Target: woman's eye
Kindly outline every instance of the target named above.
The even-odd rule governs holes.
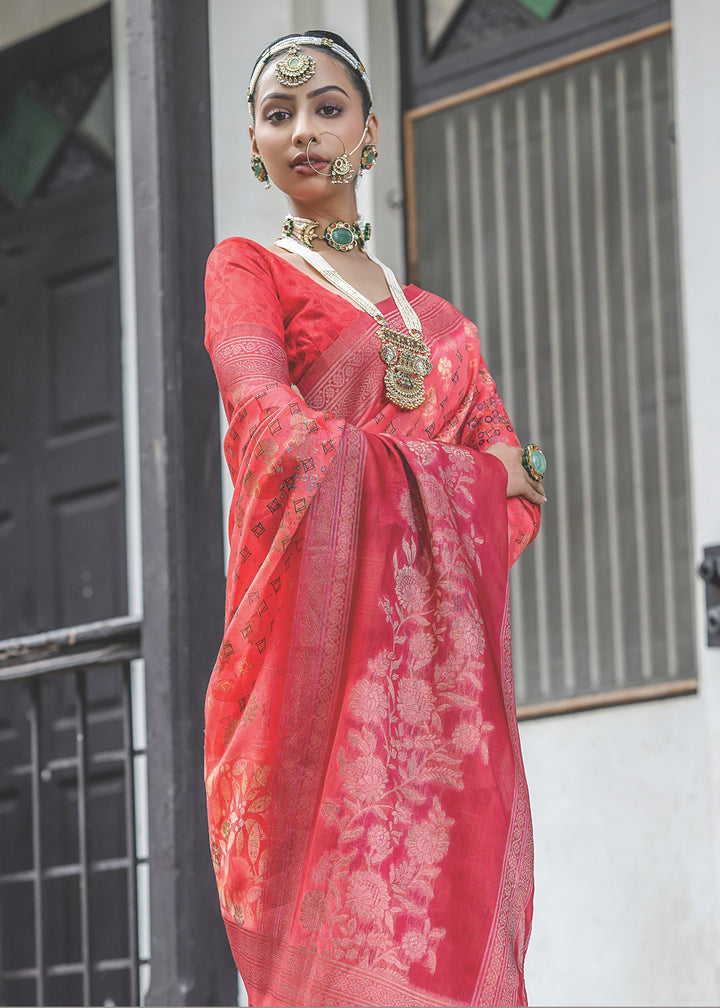
[[[323,116],[328,117],[336,115],[340,113],[342,109],[335,105],[328,104],[323,106],[319,109],[319,113]]]
[[[284,121],[289,117],[290,113],[287,110],[279,109],[277,110],[273,110],[266,114],[267,121],[276,123]]]

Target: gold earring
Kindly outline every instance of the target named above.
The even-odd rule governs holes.
[[[268,174],[262,158],[258,155],[252,155],[250,159],[251,168],[258,181],[265,183],[265,188],[270,189],[271,187]]]
[[[361,170],[370,170],[374,165],[378,157],[378,152],[376,144],[372,143],[363,147],[361,155]]]

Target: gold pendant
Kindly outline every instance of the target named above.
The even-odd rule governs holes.
[[[332,184],[347,183],[352,182],[352,165],[347,154],[343,153],[333,160],[331,167],[330,178]]]
[[[432,369],[428,348],[421,339],[414,336],[401,333],[388,327],[380,327],[378,334],[381,343],[380,355],[386,366],[384,381],[388,399],[399,408],[409,410],[420,406],[425,400],[425,391],[424,378],[429,375]]]

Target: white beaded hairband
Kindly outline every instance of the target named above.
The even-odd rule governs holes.
[[[253,120],[254,94],[258,79],[263,69],[272,57],[289,49],[294,49],[298,54],[280,62],[287,64],[285,75],[278,77],[285,86],[296,86],[310,78],[314,70],[314,61],[309,57],[303,57],[298,50],[299,46],[314,46],[330,50],[342,59],[359,74],[372,105],[372,94],[370,81],[364,66],[350,51],[330,38],[314,36],[298,35],[280,40],[269,47],[261,54],[255,65],[251,76],[247,94],[249,116]],[[298,71],[291,65],[295,60],[298,64]]]

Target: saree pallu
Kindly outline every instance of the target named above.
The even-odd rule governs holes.
[[[507,591],[509,565],[538,531],[539,510],[521,499],[506,500],[505,466],[482,450],[498,440],[518,443],[480,354],[475,328],[457,310],[435,296],[411,287],[405,291],[420,318],[434,362],[423,407],[404,413],[385,400],[376,324],[342,299],[303,277],[318,318],[344,318],[336,338],[301,368],[288,348],[295,309],[282,298],[300,271],[254,243],[232,238],[213,251],[207,272],[207,341],[230,422],[224,446],[233,482],[225,633],[206,697],[206,772],[211,849],[228,937],[252,1005],[525,1005],[523,966],[532,910],[532,831],[514,704]],[[380,306],[391,324],[401,325],[390,300]]]

